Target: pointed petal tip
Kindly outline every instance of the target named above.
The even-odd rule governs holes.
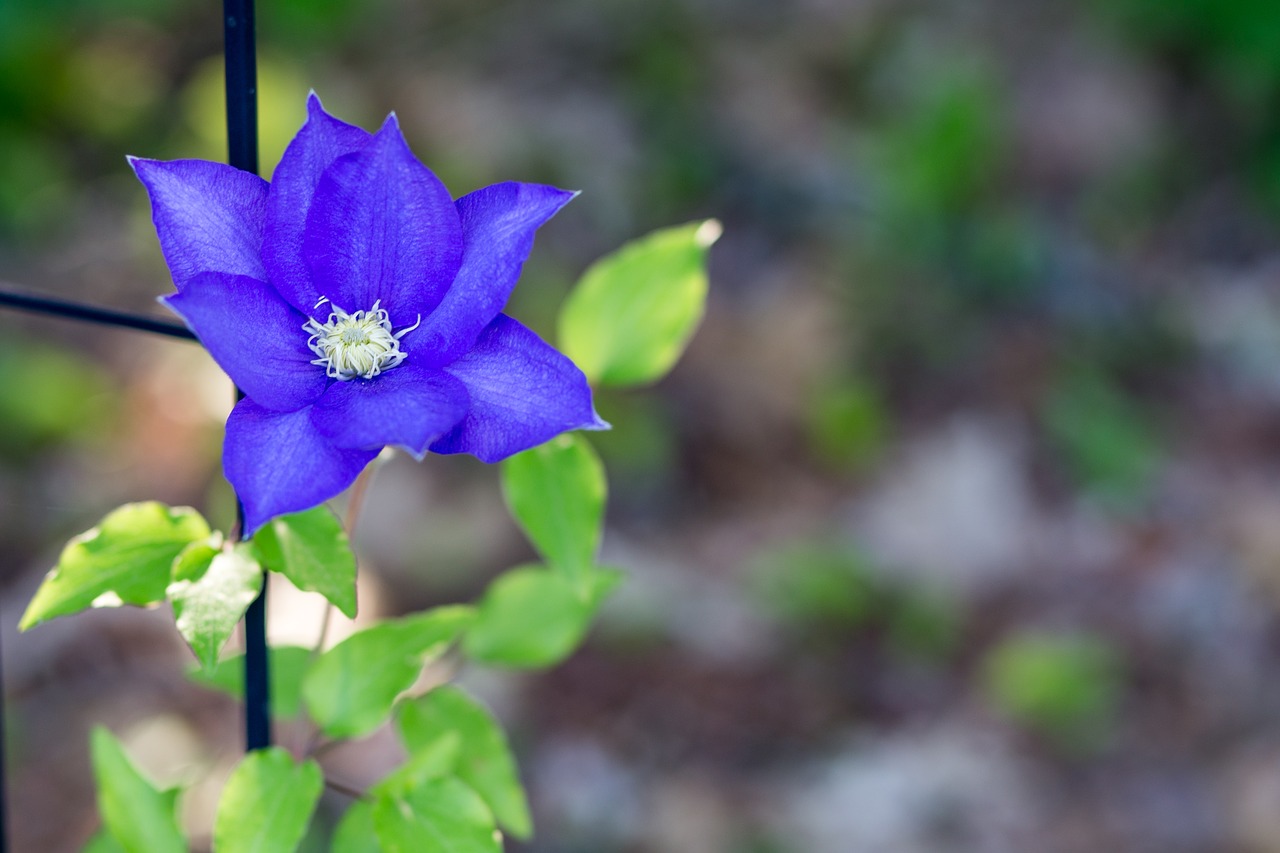
[[[580,190],[571,190],[548,185],[544,185],[545,189],[550,191],[559,203],[556,208],[557,211],[565,205],[579,196],[583,192]],[[535,187],[538,185],[530,185]]]
[[[261,510],[242,503],[243,513],[243,524],[240,536],[241,540],[250,540],[261,529],[277,517],[286,513],[268,514],[263,514]]]
[[[197,340],[201,340],[199,334],[182,311],[174,304],[175,300],[181,296],[181,291],[163,295],[156,297],[156,301],[165,307],[173,314],[178,317],[191,332],[197,336]]]
[[[323,103],[314,89],[310,89],[308,94],[306,103],[307,109],[307,123],[323,119],[336,120],[324,107]]]
[[[557,203],[555,207],[556,213],[583,193],[581,190],[569,190],[553,187],[556,194]]]
[[[320,99],[313,88],[308,94],[306,104],[307,116],[303,127],[327,119],[333,119],[325,109]]]
[[[416,158],[402,132],[396,113],[392,111],[374,134],[370,144],[370,148],[375,148],[380,144],[387,145],[400,149],[416,160]]]
[[[142,179],[144,171],[148,170],[155,164],[159,162],[153,159],[140,157],[133,155],[126,155],[126,160],[128,164],[138,178]]]

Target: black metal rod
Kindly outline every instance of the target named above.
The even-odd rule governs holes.
[[[0,286],[0,306],[33,313],[84,321],[97,324],[139,330],[182,339],[195,340],[195,335],[182,324],[65,300],[18,292]]]
[[[229,163],[236,168],[255,173],[259,172],[258,153],[255,24],[253,0],[224,0],[224,43]]]
[[[2,668],[0,668],[0,853],[9,853],[9,828],[7,798],[8,791],[7,756],[4,748],[7,730],[6,707]]]
[[[239,169],[255,173],[259,172],[258,153],[255,26],[253,0],[224,0],[224,43],[228,145],[228,163]],[[266,605],[267,583],[265,575],[262,590],[245,614],[245,719],[246,751],[268,748],[272,741],[270,707],[269,662],[266,635]],[[243,530],[243,508],[238,506],[239,527]],[[237,401],[243,395],[236,389]]]

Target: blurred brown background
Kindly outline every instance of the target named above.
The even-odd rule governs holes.
[[[791,0],[259,0],[262,152],[268,170],[302,120],[309,88],[337,115],[372,128],[393,108],[417,153],[458,194],[501,179],[539,180],[585,191],[543,231],[510,311],[550,337],[561,297],[590,260],[651,228],[716,215],[727,228],[714,253],[707,321],[681,366],[658,387],[599,400],[615,431],[599,437],[613,485],[605,558],[630,574],[581,653],[549,674],[462,673],[509,725],[535,809],[537,840],[509,849],[550,853],[939,853],[946,851],[1280,851],[1280,7],[1271,0]],[[87,727],[107,723],[158,780],[198,782],[183,805],[190,829],[206,839],[218,787],[240,750],[236,705],[185,680],[189,658],[164,611],[98,611],[15,634],[17,619],[61,543],[128,499],[194,504],[225,526],[232,504],[217,463],[230,383],[190,344],[9,314],[0,316],[0,599],[16,851],[76,851],[97,826],[87,755]],[[145,0],[0,1],[0,281],[144,313],[171,287],[127,155],[224,157],[218,5]],[[491,576],[530,555],[500,503],[495,471],[465,459],[386,465],[360,524],[362,619],[474,596]],[[274,583],[274,636],[309,643],[320,626],[316,601]],[[363,786],[395,757],[378,736],[327,758],[334,779]],[[347,801],[327,794],[313,850]],[[281,741],[296,748],[307,733],[282,727]]]

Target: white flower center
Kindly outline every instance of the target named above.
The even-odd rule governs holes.
[[[322,324],[311,318],[302,329],[309,333],[308,346],[318,357],[310,363],[324,366],[328,377],[344,381],[359,378],[372,378],[384,371],[398,366],[408,355],[400,350],[399,339],[418,324],[394,333],[387,311],[380,308],[380,301],[376,301],[369,311],[359,310],[349,314],[335,305],[326,322]]]

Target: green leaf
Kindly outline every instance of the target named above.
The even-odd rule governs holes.
[[[216,665],[219,652],[249,606],[260,592],[262,584],[262,569],[255,559],[252,547],[246,543],[239,543],[229,548],[215,548],[211,540],[192,544],[173,561],[172,581],[166,592],[172,603],[177,628],[204,667],[209,670]]]
[[[346,616],[353,619],[357,613],[356,594],[356,579],[357,563],[346,533],[337,517],[327,507],[321,506],[305,512],[278,517],[259,530],[252,540],[265,567],[283,574],[300,590],[317,592],[323,595]]]
[[[82,849],[80,853],[125,853],[124,849],[105,828],[93,836]]]
[[[312,662],[313,651],[305,647],[281,646],[269,648],[270,695],[273,715],[281,719],[296,718],[301,712],[301,687],[304,675]],[[244,655],[240,653],[222,659],[212,669],[194,668],[186,674],[197,684],[227,693],[243,700],[244,666]]]
[[[566,658],[581,642],[597,609],[623,575],[613,570],[597,570],[587,577],[590,592],[585,601],[562,575],[538,566],[522,566],[505,573],[490,584],[479,605],[475,623],[468,630],[463,643],[464,653],[476,662],[518,668],[532,668],[549,666]]]
[[[460,751],[454,773],[484,799],[501,826],[514,837],[524,840],[532,835],[532,823],[526,798],[505,734],[490,712],[460,689],[452,686],[442,686],[402,706],[397,714],[397,726],[406,748],[415,753],[453,737],[460,738]]]
[[[599,546],[607,485],[603,466],[591,445],[580,436],[566,434],[514,456],[501,463],[503,492],[512,514],[548,564],[576,583],[582,583],[593,568]]]
[[[91,737],[92,762],[98,789],[98,804],[105,827],[126,853],[185,853],[187,846],[176,821],[176,791],[159,791],[137,770],[113,735],[103,727],[93,729]]]
[[[358,737],[373,731],[387,719],[397,696],[412,685],[420,673],[425,661],[442,653],[474,618],[474,610],[465,606],[450,606],[383,622],[354,634],[319,657],[303,680],[303,695],[309,714],[325,733],[334,737]]]
[[[458,732],[448,732],[421,747],[413,750],[406,761],[369,789],[370,793],[376,796],[403,797],[429,780],[454,775],[462,750],[462,738]]]
[[[404,797],[383,796],[376,799],[373,806],[373,821],[378,840],[384,853],[502,853],[500,834],[496,831],[492,814],[478,795],[463,783],[452,777],[428,781]]]
[[[318,763],[309,759],[298,765],[286,750],[277,747],[252,752],[241,761],[228,780],[217,809],[214,827],[214,847],[221,853],[282,853],[295,850],[305,835],[307,827],[323,788],[323,775]]]
[[[677,361],[701,319],[707,294],[706,253],[723,231],[715,219],[655,231],[592,264],[566,301],[559,317],[560,348],[595,383],[617,386],[635,385],[655,381],[667,373]]]
[[[90,607],[151,604],[164,600],[173,560],[188,544],[207,538],[211,532],[204,519],[194,510],[186,507],[172,508],[159,502],[125,504],[111,512],[95,527],[71,540],[63,550],[57,566],[49,572],[23,616],[19,628],[24,630],[54,617],[78,612]]]
[[[336,828],[331,843],[330,853],[381,853],[382,849],[375,834],[373,814],[373,802],[366,800],[357,800],[351,804]]]

